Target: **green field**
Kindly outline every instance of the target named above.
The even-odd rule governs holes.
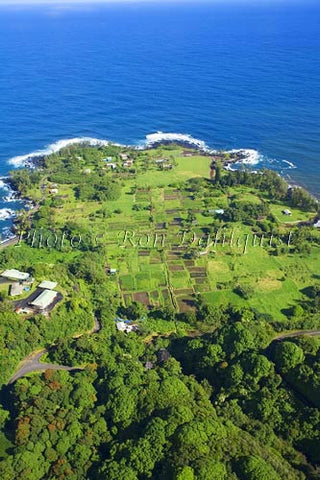
[[[267,221],[283,240],[298,223],[311,221],[315,216],[315,212],[290,207],[292,215],[287,217],[281,211],[289,207],[286,202],[270,199],[265,192],[245,185],[239,185],[217,188],[208,182],[210,157],[196,153],[191,157],[183,157],[181,147],[162,147],[134,154],[134,169],[107,170],[100,154],[88,161],[80,160],[77,172],[78,182],[90,180],[90,176],[97,175],[120,182],[122,188],[119,198],[113,201],[83,201],[76,196],[76,184],[65,182],[58,183],[58,195],[50,195],[48,178],[43,180],[48,187],[42,191],[42,203],[51,202],[59,196],[60,205],[50,209],[50,220],[55,229],[69,228],[78,233],[89,242],[95,241],[106,247],[105,265],[118,271],[114,277],[124,305],[128,305],[133,301],[139,301],[149,306],[171,305],[181,312],[193,310],[196,294],[203,294],[209,303],[249,305],[263,313],[271,314],[277,321],[285,318],[286,311],[304,298],[302,290],[313,284],[314,278],[320,267],[319,247],[314,244],[308,254],[299,254],[292,248],[279,257],[274,254],[276,239],[269,245],[271,232],[263,232]],[[266,204],[271,216],[253,217],[252,221],[227,221],[214,211],[218,209],[227,209],[237,204],[240,208],[259,208]],[[250,298],[245,299],[236,293],[237,285],[249,286],[251,290]],[[160,158],[167,158],[173,164],[171,169],[160,169],[156,162]],[[29,196],[39,200],[39,190],[32,188]],[[76,257],[80,253],[69,248],[68,255]],[[90,174],[83,173],[86,168],[90,168]]]

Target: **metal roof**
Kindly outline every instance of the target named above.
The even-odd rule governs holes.
[[[40,288],[51,290],[52,290],[57,286],[57,282],[50,281],[44,280],[37,286]]]
[[[30,276],[30,274],[25,272],[21,272],[15,269],[8,269],[10,270],[5,270],[1,275],[2,277],[9,278],[17,280],[27,280]]]
[[[46,308],[53,302],[57,295],[57,292],[52,290],[44,290],[35,300],[30,303],[30,305],[37,307],[41,309],[45,309]]]

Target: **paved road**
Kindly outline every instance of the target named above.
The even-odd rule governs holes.
[[[14,375],[9,379],[8,385],[13,383],[20,378],[32,372],[39,371],[44,371],[49,369],[54,370],[64,370],[68,371],[83,370],[83,368],[79,367],[71,367],[62,365],[58,365],[49,363],[41,363],[41,357],[47,352],[46,348],[40,351],[34,352],[30,355],[22,362],[20,367]]]
[[[291,338],[301,336],[320,336],[320,330],[301,330],[299,331],[291,332],[278,335],[279,336],[275,337],[273,341],[280,340],[278,341],[283,340],[287,338]]]
[[[12,384],[18,379],[32,372],[39,371],[44,371],[48,369],[55,370],[79,371],[84,369],[80,367],[71,367],[67,366],[48,363],[41,363],[41,358],[47,351],[46,349],[42,349],[42,350],[34,352],[27,357],[21,362],[20,366],[15,374],[9,380],[8,384]],[[283,334],[278,335],[273,341],[279,341],[283,340],[287,338],[291,338],[299,336],[320,336],[320,330],[300,330],[302,331],[291,332]],[[98,333],[101,328],[101,324],[95,317],[94,326],[89,333],[91,334]],[[82,333],[81,335],[73,338],[78,338],[82,336]]]
[[[71,367],[63,365],[54,364],[48,363],[42,363],[40,360],[43,355],[49,351],[47,349],[43,349],[32,353],[28,356],[21,362],[19,367],[15,374],[9,380],[8,385],[13,383],[20,378],[30,373],[38,371],[44,371],[49,369],[54,370],[79,371],[84,369],[80,367]],[[87,333],[92,334],[97,333],[101,330],[101,325],[98,319],[94,318],[94,327]],[[82,334],[79,335],[72,338],[79,338],[84,335]]]
[[[9,246],[17,244],[19,241],[19,237],[17,236],[10,239],[6,240],[1,243],[0,244],[0,249],[5,248]]]

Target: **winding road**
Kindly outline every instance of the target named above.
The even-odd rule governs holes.
[[[83,370],[83,367],[72,367],[64,365],[45,363],[41,363],[41,357],[49,351],[47,349],[44,349],[33,352],[22,361],[15,374],[9,379],[8,385],[13,383],[20,378],[30,373],[40,371],[44,371],[49,369],[54,370],[79,371]],[[278,335],[273,339],[271,343],[275,341],[281,341],[287,338],[291,338],[299,336],[320,336],[320,330],[299,330],[301,331],[290,332]],[[94,318],[94,327],[86,334],[92,334],[97,333],[101,330],[101,325],[98,319]],[[82,334],[72,337],[75,338],[79,338],[84,335]]]
[[[42,363],[41,360],[42,356],[46,353],[48,353],[48,349],[42,349],[33,352],[24,359],[20,364],[16,372],[10,379],[8,382],[8,385],[13,384],[17,380],[22,377],[30,373],[39,371],[52,370],[79,371],[83,370],[83,367],[72,367],[64,365],[55,364],[47,363]],[[98,333],[101,329],[101,325],[98,319],[94,318],[94,327],[89,331],[85,334],[90,334]],[[73,336],[74,339],[80,338],[83,334]]]
[[[67,366],[48,363],[43,363],[40,361],[42,356],[47,352],[46,348],[40,351],[34,352],[23,360],[20,367],[14,375],[9,379],[8,385],[13,383],[20,378],[30,373],[38,371],[44,371],[49,369],[52,370],[64,370],[69,371],[84,370],[80,367],[71,367]]]

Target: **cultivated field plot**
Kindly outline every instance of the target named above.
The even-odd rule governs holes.
[[[219,224],[213,215],[207,215],[207,208],[203,199],[191,200],[189,192],[154,186],[151,194],[152,220],[149,211],[138,217],[133,213],[128,224],[128,235],[125,242],[124,224],[115,219],[108,223],[108,231],[114,235],[113,242],[108,253],[108,261],[119,271],[119,287],[125,303],[136,300],[150,306],[171,304],[181,312],[186,312],[193,309],[196,295],[201,293],[211,303],[225,303],[248,304],[262,312],[270,314],[281,321],[285,313],[297,300],[303,300],[302,290],[310,284],[313,275],[320,267],[320,260],[317,247],[313,251],[311,268],[310,258],[287,255],[280,258],[269,254],[267,250],[268,239],[260,246],[261,236],[254,240],[251,228],[237,222],[216,237],[216,231]],[[250,285],[253,290],[252,296],[245,300],[234,292],[238,284]],[[232,194],[237,195],[247,202],[260,203],[260,199],[252,193],[244,193],[242,188]],[[227,195],[220,199],[213,199],[214,207],[227,206]],[[211,247],[206,251],[208,231],[211,232]],[[192,259],[192,248],[203,254]],[[244,249],[246,235],[250,235],[246,253]],[[202,252],[198,241],[202,238]]]
[[[59,184],[59,206],[51,211],[52,223],[61,228],[66,225],[87,235],[88,228],[92,237],[99,240],[99,245],[106,248],[105,266],[115,270],[115,283],[124,303],[139,301],[149,306],[170,305],[182,312],[192,311],[197,294],[202,294],[211,304],[232,302],[241,305],[249,305],[280,320],[291,306],[304,299],[303,291],[314,282],[314,276],[320,273],[320,258],[318,247],[311,244],[309,253],[298,255],[289,251],[280,257],[270,253],[270,239],[267,233],[270,220],[267,215],[256,216],[251,223],[235,217],[229,222],[222,213],[236,205],[239,210],[247,207],[261,209],[266,203],[280,234],[285,238],[298,223],[311,221],[316,213],[290,208],[290,216],[283,213],[289,206],[271,200],[262,192],[248,186],[238,185],[215,189],[209,180],[210,157],[196,153],[191,157],[183,157],[181,147],[164,147],[135,154],[132,168],[113,173],[101,159],[84,164],[81,171],[89,167],[92,173],[102,174],[121,183],[121,195],[116,201],[83,201],[77,197],[76,184]],[[250,288],[250,298],[242,298],[237,292],[239,286]],[[171,169],[160,169],[157,162],[160,158],[173,165]],[[35,192],[35,197],[39,198],[39,192]]]

